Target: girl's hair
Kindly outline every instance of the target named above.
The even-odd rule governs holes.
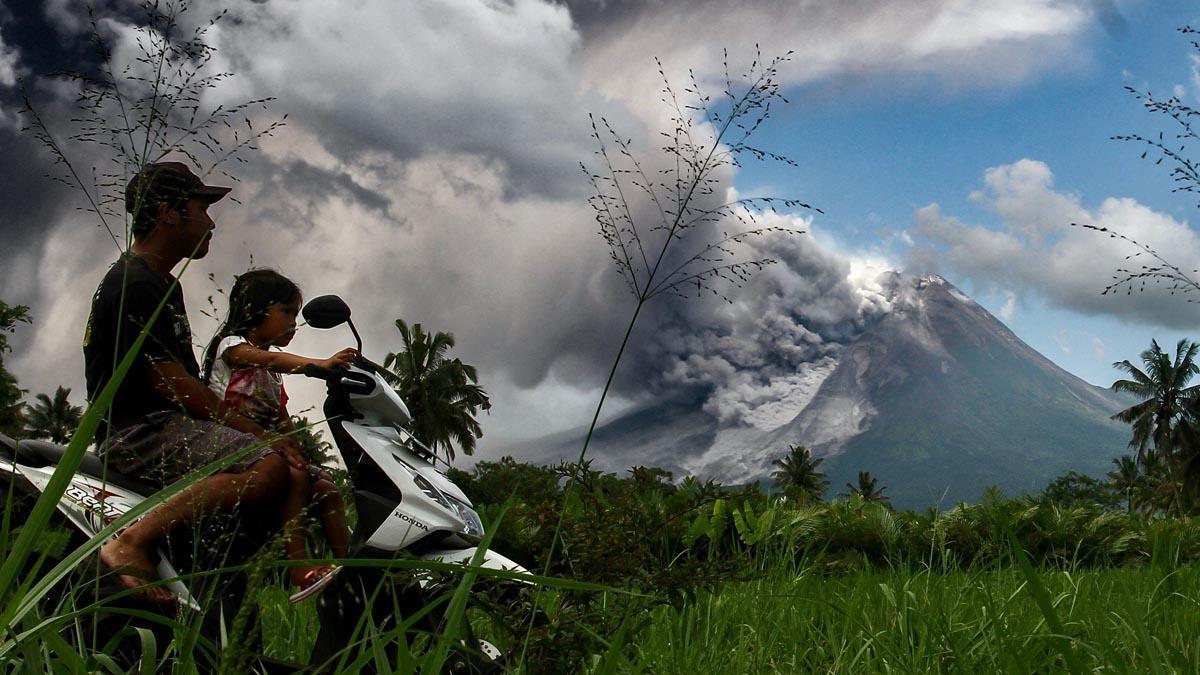
[[[210,383],[213,367],[217,356],[216,352],[222,340],[233,335],[244,336],[265,319],[268,309],[275,304],[284,304],[299,300],[301,296],[299,286],[274,270],[263,268],[247,271],[236,278],[229,295],[229,312],[225,320],[206,348],[203,369],[203,382]]]

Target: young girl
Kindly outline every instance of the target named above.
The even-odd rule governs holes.
[[[301,291],[292,281],[272,270],[258,269],[239,275],[231,289],[229,315],[206,349],[203,372],[204,381],[234,410],[269,430],[286,433],[294,430],[286,405],[287,397],[281,375],[298,372],[310,363],[330,369],[351,365],[356,355],[355,349],[343,349],[327,359],[312,359],[280,351],[294,336],[301,301]],[[308,504],[315,502],[321,505],[323,530],[335,557],[342,558],[347,555],[348,533],[343,501],[330,476],[313,465],[306,470],[291,467],[291,481],[283,506],[285,549],[290,560],[306,560],[302,515]],[[291,581],[302,589],[292,600],[297,601],[320,588],[333,571],[330,566],[289,567]]]

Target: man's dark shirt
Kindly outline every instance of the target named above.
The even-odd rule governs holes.
[[[165,278],[152,271],[141,258],[126,252],[109,270],[100,284],[94,297],[83,344],[88,400],[94,400],[112,376],[115,367],[132,345],[169,289],[173,278]],[[149,332],[137,358],[123,380],[113,400],[109,418],[111,430],[115,432],[142,419],[147,414],[164,410],[181,411],[181,406],[159,393],[150,376],[149,365],[159,362],[179,362],[192,376],[199,377],[199,369],[192,346],[191,334],[181,289],[176,286]],[[106,432],[103,425],[96,437],[102,443]]]

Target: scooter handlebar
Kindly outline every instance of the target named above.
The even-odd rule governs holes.
[[[301,373],[306,376],[311,378],[324,380],[328,382],[336,382],[341,380],[346,372],[319,366],[310,363],[302,368]]]
[[[323,380],[331,384],[335,384],[345,388],[346,392],[362,395],[367,395],[371,393],[375,386],[374,380],[369,376],[344,369],[331,369],[310,364],[302,368],[300,372],[308,377]]]

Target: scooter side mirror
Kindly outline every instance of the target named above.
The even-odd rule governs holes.
[[[303,307],[302,315],[307,323],[315,328],[324,329],[333,328],[349,321],[351,315],[351,311],[347,304],[337,295],[324,295],[312,299]]]

